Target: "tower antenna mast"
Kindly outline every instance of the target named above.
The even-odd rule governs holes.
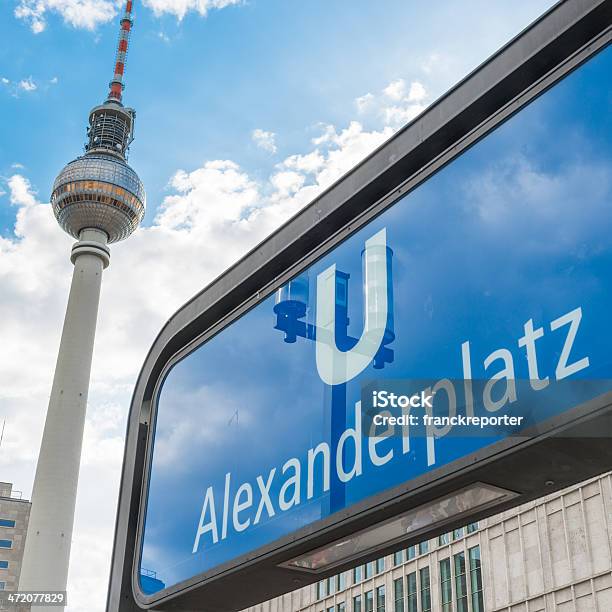
[[[120,21],[120,30],[115,60],[114,76],[109,85],[110,88],[107,102],[115,102],[121,105],[124,86],[123,81],[129,44],[129,40],[133,22],[132,11],[133,0],[127,0],[126,3],[124,14]]]

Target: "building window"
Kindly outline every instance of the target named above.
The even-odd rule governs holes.
[[[5,560],[0,560],[0,569],[8,569],[9,565],[9,562]]]
[[[451,573],[450,558],[445,558],[440,561],[440,573],[441,595],[441,600],[442,612],[452,612],[452,578]]]
[[[394,580],[394,612],[404,612],[404,600],[403,577],[398,579]]]
[[[1,539],[3,540],[0,540],[0,548],[3,548],[8,549],[12,548],[12,544],[13,544],[12,540],[5,539]]]
[[[4,581],[0,581],[0,591],[4,591],[6,587],[6,583]]]
[[[355,567],[353,570],[353,584],[357,584],[357,583],[362,581],[363,579],[363,565],[362,565]]]
[[[397,566],[402,564],[403,563],[404,555],[404,551],[402,550],[395,553],[394,552],[393,558],[393,562],[394,566]]]
[[[479,529],[479,525],[478,522],[474,522],[467,525],[466,530],[468,534],[473,533]]]
[[[346,587],[346,574],[347,573],[343,572],[338,575],[337,576],[337,590],[340,591],[344,590]]]
[[[472,612],[484,612],[483,590],[481,568],[480,549],[478,545],[469,549],[470,573],[470,584],[472,604]]]
[[[450,533],[443,533],[445,534],[441,534],[438,538],[438,546],[444,546],[449,544],[450,542]]]
[[[468,598],[466,576],[465,552],[461,552],[454,555],[455,591],[456,589],[456,608],[457,612],[468,612]]]
[[[353,597],[353,612],[362,612],[362,599],[361,595],[356,595],[358,596]]]
[[[464,529],[463,527],[458,529],[453,530],[453,540],[457,540],[462,538],[464,534]]]
[[[346,606],[345,602],[341,602],[337,604],[336,608],[336,612],[346,612]]]
[[[431,612],[431,597],[430,578],[430,574],[429,567],[426,567],[419,570],[420,576],[421,604],[422,612]]]
[[[428,553],[429,549],[428,542],[426,539],[426,541],[419,543],[418,547],[419,555],[422,555]]]
[[[406,550],[408,560],[414,559],[416,556],[416,546],[412,545],[414,546],[407,547],[409,548]]]
[[[317,600],[325,598],[327,594],[326,591],[326,581],[324,580],[319,582],[318,582],[316,586],[316,596]]]
[[[385,612],[385,585],[377,587],[376,592],[376,612]]]
[[[327,594],[329,595],[333,595],[335,587],[336,578],[335,576],[327,579]]]
[[[384,572],[385,568],[385,558],[383,557],[376,560],[376,573],[378,574]]]
[[[371,590],[365,593],[365,612],[373,612],[374,610],[374,592],[375,591]]]
[[[8,519],[0,518],[0,527],[3,527],[14,528],[16,524],[16,522],[17,521]]]
[[[366,580],[370,578],[374,575],[374,562],[372,561],[368,562],[365,566],[365,578]]]
[[[331,606],[327,608],[327,612],[335,612],[335,610],[334,606]]]
[[[407,583],[407,612],[418,612],[418,604],[417,581],[417,577],[416,572],[412,572],[406,577]]]

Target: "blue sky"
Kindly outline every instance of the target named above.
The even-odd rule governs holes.
[[[395,0],[386,0],[383,6],[365,0],[303,3],[253,0],[211,12],[205,17],[190,11],[181,22],[172,14],[156,15],[136,1],[136,22],[129,53],[124,101],[137,109],[136,139],[132,147],[131,161],[148,187],[149,220],[162,199],[167,182],[177,168],[189,169],[208,159],[232,159],[254,176],[266,176],[274,164],[289,154],[304,151],[321,123],[344,124],[355,116],[355,99],[371,91],[379,91],[396,78],[423,81],[433,97],[438,95],[458,76],[477,64],[551,3],[542,1],[525,3],[517,11],[507,3],[470,2],[458,16],[457,2],[440,2],[432,13],[427,5]],[[45,30],[35,35],[26,20],[14,18],[17,1],[4,1],[0,7],[0,77],[11,81],[0,88],[0,111],[11,119],[0,126],[0,174],[8,176],[14,163],[23,164],[41,199],[47,200],[52,182],[62,165],[81,152],[89,108],[103,100],[112,71],[117,31],[116,19],[100,24],[94,31],[67,25],[60,13],[47,11]],[[277,155],[271,155],[255,146],[250,135],[257,128],[276,133]],[[0,232],[10,232],[15,212],[0,198]],[[37,90],[25,91],[15,84],[31,78]],[[496,28],[491,28],[485,14],[495,16]],[[465,43],[478,39],[478,49]]]
[[[112,245],[111,264],[104,275],[85,431],[69,584],[71,612],[96,612],[103,609],[127,414],[133,386],[144,357],[161,326],[178,307],[481,62],[552,5],[552,0],[441,0],[434,3],[358,0],[310,0],[304,3],[255,0],[136,0],[136,21],[130,47],[124,101],[137,109],[136,134],[129,161],[146,184],[149,209],[142,228],[126,241]],[[62,166],[82,152],[89,109],[104,100],[112,70],[117,33],[116,0],[2,0],[0,12],[0,238],[0,418],[6,419],[0,473],[28,498],[31,489],[72,271],[68,255],[72,240],[58,228],[48,204],[52,183]],[[486,197],[473,197],[470,204],[503,234],[509,181],[499,181],[494,169],[473,182]],[[543,190],[556,198],[566,187],[541,166],[518,159],[509,165],[508,178],[519,176],[529,198]],[[570,186],[580,194],[580,173],[574,174]],[[605,186],[594,168],[591,184]]]

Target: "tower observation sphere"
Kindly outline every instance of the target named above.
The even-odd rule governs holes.
[[[113,76],[106,101],[90,110],[85,153],[64,166],[54,182],[51,198],[52,210],[61,228],[77,239],[70,256],[74,267],[71,285],[31,498],[32,505],[26,538],[19,585],[21,591],[66,591],[87,400],[103,268],[110,264],[109,244],[125,239],[135,231],[144,217],[146,200],[144,186],[136,173],[127,163],[128,150],[133,139],[135,111],[122,105],[124,69],[132,23],[132,0],[127,0],[121,22]],[[31,611],[42,612],[47,609],[33,604]]]
[[[73,237],[79,238],[81,230],[91,228],[100,229],[107,235],[108,243],[116,242],[129,236],[142,221],[145,211],[145,192],[143,184],[136,173],[126,162],[128,147],[132,140],[133,126],[135,114],[132,109],[122,107],[114,100],[91,110],[88,133],[89,139],[85,147],[86,153],[67,164],[57,177],[54,184],[51,199],[54,214],[60,226]]]

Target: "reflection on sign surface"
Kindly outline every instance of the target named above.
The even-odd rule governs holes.
[[[612,50],[608,48],[336,248],[271,297],[266,299],[171,368],[160,392],[140,568],[150,579],[140,583],[149,594],[215,568],[365,499],[492,444],[501,436],[441,436],[432,444],[431,436],[368,436],[361,435],[360,399],[364,381],[398,379],[461,380],[453,387],[458,407],[470,404],[471,378],[484,381],[482,406],[492,414],[511,414],[519,400],[513,380],[533,394],[553,394],[558,381],[612,379],[609,326],[612,309],[612,125],[611,98]],[[532,418],[541,421],[573,407],[566,401],[548,402]],[[575,401],[583,401],[599,387],[584,386]]]

